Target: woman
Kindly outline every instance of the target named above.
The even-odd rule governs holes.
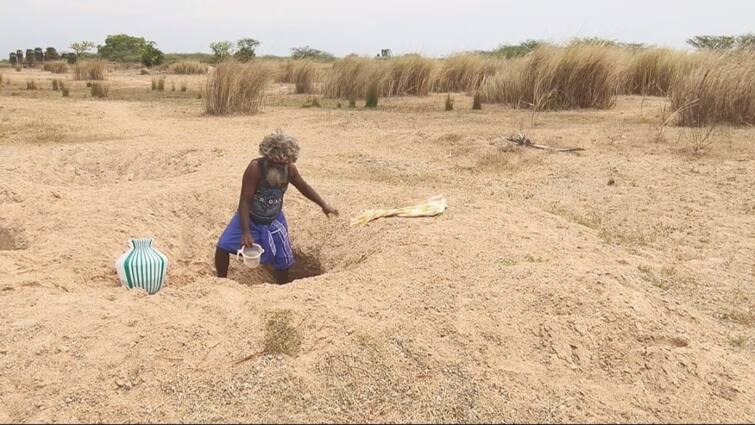
[[[317,193],[302,177],[294,164],[298,158],[300,148],[295,138],[278,132],[265,137],[258,147],[262,157],[252,160],[244,172],[238,210],[218,241],[215,256],[216,271],[219,277],[227,277],[230,254],[235,254],[242,246],[249,247],[255,242],[264,248],[260,263],[272,266],[275,279],[280,284],[289,282],[288,270],[295,263],[288,232],[288,226],[282,210],[284,195],[290,183],[306,197],[321,207],[326,216],[338,215],[338,211],[325,203]]]

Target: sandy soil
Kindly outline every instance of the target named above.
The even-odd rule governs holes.
[[[470,111],[471,99],[457,94],[454,112],[442,112],[444,95],[384,100],[377,111],[337,109],[327,100],[322,109],[300,108],[306,97],[285,94],[290,88],[277,85],[262,115],[205,117],[195,96],[202,77],[191,77],[189,93],[149,91],[149,78],[132,70],[110,73],[111,99],[86,99],[84,82],[74,82],[70,99],[48,89],[49,74],[36,71],[5,72],[0,98],[0,416],[0,422],[137,421],[755,421],[755,128],[718,128],[705,155],[693,155],[690,145],[696,134],[677,128],[665,129],[664,141],[656,141],[662,98],[619,97],[616,109],[535,114],[486,105],[482,112]],[[286,209],[299,262],[294,284],[271,286],[268,276],[233,264],[230,279],[214,279],[211,264],[215,241],[234,211],[243,170],[263,136],[278,127],[299,137],[303,150],[299,166],[307,180],[343,214],[331,221],[297,192],[287,195]],[[119,287],[113,265],[129,237],[151,236],[172,261],[167,288],[153,296]],[[266,316],[288,309],[304,341],[297,356],[263,355],[235,365],[235,361],[261,350]],[[435,219],[385,219],[363,227],[349,227],[348,220],[365,208],[407,206],[436,194],[446,195],[450,209]],[[576,155],[510,147],[499,138],[523,130],[538,143],[586,148]],[[26,78],[38,78],[44,90],[24,91]]]

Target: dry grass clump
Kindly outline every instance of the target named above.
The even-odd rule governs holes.
[[[482,108],[482,97],[480,93],[479,92],[475,92],[473,96],[473,104],[472,109],[475,110],[481,110]]]
[[[302,335],[293,322],[293,315],[291,311],[287,310],[280,310],[270,314],[267,320],[264,331],[263,350],[263,354],[284,354],[292,356],[298,353],[302,344]]]
[[[707,126],[718,124],[755,125],[755,55],[749,53],[724,55],[708,59],[695,69],[673,81],[669,90],[670,105],[676,116],[675,124],[683,126]]]
[[[622,75],[624,93],[652,96],[666,96],[670,86],[674,79],[691,70],[698,63],[693,55],[669,49],[653,48],[638,51],[628,58],[628,64]]]
[[[336,61],[333,65],[333,68],[325,83],[323,91],[326,97],[335,98],[340,98],[352,100],[364,97],[366,90],[365,74],[373,65],[373,61],[368,59],[352,55]]]
[[[365,58],[354,55],[350,55],[333,63],[333,68],[325,82],[323,89],[325,97],[337,99],[348,99],[351,107],[355,105],[357,99],[366,99],[369,90],[377,88],[378,95],[384,93],[390,65],[385,61]]]
[[[286,63],[284,68],[279,77],[279,82],[286,83],[291,83],[295,84],[295,93],[300,94],[309,94],[315,92],[315,85],[318,75],[318,71],[314,63],[309,60],[295,60]]]
[[[472,54],[458,54],[444,60],[439,70],[434,89],[439,92],[466,92],[471,93],[478,89],[484,78],[495,74],[501,62],[478,55]]]
[[[105,80],[105,73],[106,61],[97,60],[95,61],[81,62],[74,65],[73,70],[73,80]]]
[[[323,92],[326,97],[332,98],[349,99],[350,105],[354,104],[356,99],[362,99],[366,98],[368,87],[377,85],[381,92],[387,73],[387,66],[386,62],[360,57],[353,54],[335,62],[333,68],[324,85]]]
[[[91,96],[98,98],[104,98],[108,97],[109,91],[108,86],[103,83],[97,82],[93,82],[91,86]]]
[[[272,68],[265,64],[252,62],[243,64],[233,61],[224,61],[208,76],[204,97],[204,106],[207,113],[213,115],[222,115],[232,113],[257,113],[262,103],[266,86],[271,81],[274,74]]]
[[[184,75],[195,74],[203,74],[207,73],[208,69],[208,65],[203,63],[195,62],[177,62],[168,66],[168,72],[174,74],[180,74]]]
[[[451,96],[452,95],[448,94],[445,100],[445,111],[451,111],[453,110],[453,106],[454,100]]]
[[[557,110],[583,108],[608,109],[614,105],[617,92],[618,72],[614,63],[618,58],[617,50],[609,47],[590,45],[577,45],[564,48],[547,46],[539,48],[525,57],[507,61],[498,73],[484,81],[480,90],[485,102],[506,104],[517,108],[530,106],[536,110]]]
[[[38,87],[35,80],[27,80],[26,85],[26,89],[29,90],[37,90]]]
[[[69,97],[70,95],[70,88],[66,86],[64,86],[61,88],[62,92],[62,96],[65,97]]]
[[[67,72],[68,68],[66,63],[62,61],[57,61],[53,62],[46,62],[43,66],[43,70],[53,73],[61,74]]]
[[[423,96],[428,94],[432,87],[435,65],[435,61],[416,55],[406,55],[390,61],[389,68],[384,82],[383,91],[383,95],[388,96],[393,96],[414,95]]]
[[[188,85],[186,81],[182,81],[180,85],[180,91],[182,92],[186,92],[188,88]]]

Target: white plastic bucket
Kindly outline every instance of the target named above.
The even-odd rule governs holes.
[[[244,247],[240,248],[237,252],[237,259],[242,262],[249,268],[254,268],[259,266],[261,257],[265,250],[258,244],[254,244],[250,247]]]

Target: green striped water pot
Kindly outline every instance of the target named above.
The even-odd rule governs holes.
[[[164,285],[167,273],[168,263],[167,257],[152,245],[154,240],[150,238],[129,239],[129,249],[117,259],[115,266],[120,280],[123,285],[129,288],[144,288],[150,295],[158,292]]]

